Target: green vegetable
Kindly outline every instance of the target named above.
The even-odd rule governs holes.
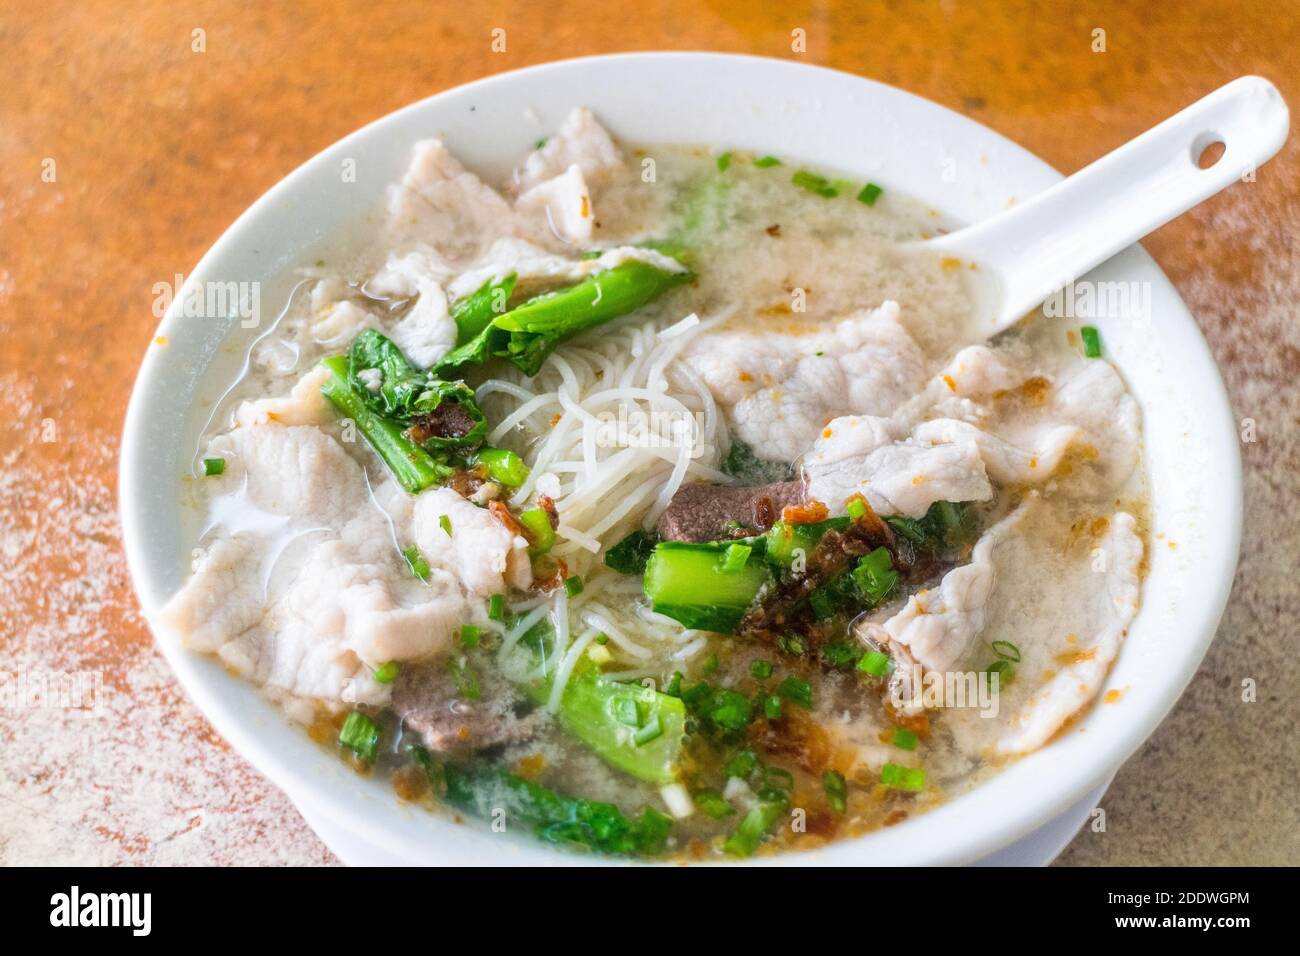
[[[516,488],[522,485],[529,477],[529,469],[520,456],[511,450],[489,447],[480,448],[475,458],[476,462],[486,467],[489,479],[507,487]]]
[[[1004,659],[1000,659],[995,662],[987,669],[987,673],[991,675],[994,674],[998,675],[999,687],[1004,687],[1010,684],[1013,680],[1015,671],[1014,666],[1010,660]]]
[[[575,575],[565,579],[564,584],[565,591],[567,596],[573,597],[583,592],[584,586],[581,577]]]
[[[853,497],[846,502],[846,510],[848,515],[853,521],[857,521],[863,518],[866,514],[867,510],[867,506],[864,500],[860,497]]]
[[[725,152],[716,156],[716,162],[717,168],[720,172],[724,172],[729,168],[733,154],[729,152]]]
[[[874,677],[883,677],[889,668],[890,658],[885,654],[875,650],[865,653],[858,663],[857,669]]]
[[[474,293],[456,302],[451,309],[451,316],[457,327],[457,345],[463,345],[481,334],[496,316],[504,312],[517,281],[517,275],[512,273],[499,280],[489,280]]]
[[[376,757],[380,734],[378,726],[370,717],[359,711],[352,711],[348,715],[340,731],[338,739],[340,744],[350,749],[363,761],[372,762]]]
[[[226,462],[224,458],[205,458],[203,461],[205,476],[219,476],[224,473]]]
[[[562,694],[557,715],[562,726],[612,766],[642,780],[659,784],[671,783],[677,779],[687,710],[681,699],[638,684],[630,684],[605,678],[588,658],[583,657],[576,666]],[[549,701],[553,681],[549,679],[526,686],[526,692],[538,703]],[[539,625],[539,636],[544,641],[549,634],[549,625]]]
[[[773,672],[773,666],[770,662],[763,660],[753,660],[750,666],[750,672],[752,676],[760,680],[764,680],[770,678]]]
[[[992,650],[999,657],[1017,663],[1021,662],[1021,654],[1019,648],[1014,643],[1003,640],[996,640],[991,643]]]
[[[401,553],[412,575],[423,581],[428,581],[431,573],[430,567],[416,545],[411,545]]]
[[[704,813],[711,818],[718,819],[735,813],[735,807],[715,790],[703,790],[694,794],[693,799],[696,806]]]
[[[1095,327],[1089,326],[1084,326],[1080,328],[1080,335],[1083,343],[1084,351],[1084,355],[1089,358],[1097,358],[1101,357],[1101,344],[1099,332]]]
[[[825,198],[834,198],[838,195],[839,189],[825,177],[805,170],[801,170],[794,173],[792,177],[792,184]]]
[[[443,381],[411,364],[394,343],[375,329],[366,329],[357,335],[349,349],[347,381],[372,411],[408,426],[421,416],[432,414],[445,402],[456,403],[474,423],[465,434],[456,436],[428,436],[418,443],[428,451],[456,448],[471,448],[480,445],[487,432],[487,420],[476,403],[473,390],[461,381]],[[377,371],[381,377],[379,392],[372,392],[361,378],[362,371]]]
[[[811,709],[813,704],[813,691],[810,683],[793,677],[787,677],[778,686],[777,691],[780,696],[807,709]]]
[[[856,645],[846,641],[834,641],[823,645],[820,649],[819,656],[823,663],[832,668],[840,669],[848,667],[855,663],[858,657],[858,649]]]
[[[723,848],[727,853],[741,857],[751,856],[784,815],[788,806],[788,799],[771,794],[772,799],[762,800],[749,811],[737,829],[726,841]]]
[[[718,565],[724,545],[713,543],[662,542],[656,546],[647,563],[643,583],[644,592],[656,612],[671,617],[688,627],[730,634],[735,629],[764,586],[771,580],[771,573],[760,559],[751,555],[739,571],[725,573]]]
[[[902,728],[896,728],[893,730],[892,741],[893,745],[904,750],[911,751],[915,750],[918,744],[918,738],[915,732]]]
[[[439,525],[440,527],[448,537],[452,537],[453,532],[451,519],[449,515],[444,514],[439,517]]]
[[[899,575],[892,567],[892,557],[885,547],[878,547],[860,559],[852,574],[853,579],[860,593],[869,606],[879,605],[886,598],[896,585]]]
[[[724,553],[720,568],[723,573],[734,574],[742,572],[753,550],[752,546],[736,543],[729,545]]]
[[[459,694],[468,700],[481,700],[481,692],[476,674],[468,662],[462,658],[453,657],[448,660],[449,671]]]
[[[803,656],[807,651],[807,644],[802,635],[794,631],[788,631],[777,638],[777,646],[782,652],[795,656]]]
[[[607,551],[604,559],[607,566],[621,574],[643,574],[648,560],[660,540],[658,535],[637,529]]]
[[[747,780],[759,765],[758,757],[750,750],[741,750],[734,755],[724,766],[723,770],[726,777]]]
[[[895,531],[919,551],[937,551],[958,545],[970,536],[973,530],[966,503],[940,501],[933,504],[922,518],[916,519],[900,515],[889,516],[884,519]]]
[[[765,535],[765,554],[768,562],[783,569],[790,569],[799,555],[806,560],[828,530],[847,528],[851,520],[841,516],[820,522],[805,524],[792,524],[778,520]]]
[[[792,469],[789,464],[762,459],[755,456],[750,446],[740,440],[733,440],[727,455],[722,464],[722,470],[729,475],[737,478],[741,484],[748,486],[767,484],[789,480]]]
[[[926,781],[926,773],[923,769],[905,767],[891,763],[887,763],[882,767],[880,780],[882,784],[897,789],[911,791],[919,791],[924,789]]]
[[[456,470],[406,437],[400,423],[374,411],[363,397],[348,381],[348,359],[342,355],[322,359],[322,365],[333,374],[320,391],[336,406],[343,416],[352,420],[359,431],[406,491],[414,494],[451,476]]]
[[[518,521],[528,533],[532,544],[529,549],[530,555],[538,555],[547,553],[555,543],[556,537],[555,530],[552,525],[550,516],[544,509],[536,508],[522,512],[518,516]]]
[[[495,621],[503,621],[505,614],[504,594],[497,593],[490,596],[487,613],[489,619]]]
[[[857,196],[857,200],[869,206],[873,206],[883,191],[881,187],[874,183],[867,182]]]
[[[633,742],[637,747],[641,747],[662,736],[664,731],[660,718],[656,715],[638,729],[633,736]]]
[[[590,328],[634,311],[669,289],[695,278],[689,271],[671,272],[639,260],[632,260],[593,275],[575,285],[559,291],[539,295],[496,317],[476,336],[443,357],[433,370],[441,376],[457,373],[466,365],[482,363],[493,357],[504,358],[529,376],[536,374],[545,360],[560,342]]]
[[[763,696],[763,702],[764,716],[770,720],[777,720],[781,718],[783,712],[781,699],[778,695],[769,694]]]
[[[829,804],[835,812],[842,814],[847,811],[847,783],[842,774],[832,770],[827,770],[822,777],[823,787]]]
[[[682,691],[681,699],[702,732],[724,739],[732,737],[745,729],[754,717],[752,705],[749,698],[737,692],[724,688],[716,687],[706,682],[702,682]]]
[[[754,160],[754,166],[761,168],[767,168],[781,165],[781,161],[776,157],[769,155],[765,155]]]
[[[467,624],[462,626],[460,633],[460,642],[463,647],[471,649],[479,646],[481,642],[481,629],[474,625]]]
[[[613,804],[563,796],[547,788],[497,768],[483,767],[464,769],[449,765],[444,769],[447,801],[468,813],[487,818],[504,811],[507,826],[513,821],[521,822],[533,828],[537,836],[543,840],[613,855],[656,855],[662,852],[672,825],[670,818],[648,807],[636,821],[630,820]]]
[[[394,682],[400,671],[400,666],[398,662],[394,661],[388,661],[372,672],[373,679],[377,682],[383,684],[388,684]]]
[[[719,660],[716,654],[711,654],[705,661],[701,669],[702,675],[709,675],[718,670],[719,666]]]

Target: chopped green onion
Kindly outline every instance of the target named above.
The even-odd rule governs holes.
[[[393,682],[399,674],[400,666],[398,662],[394,661],[389,661],[375,669],[372,675],[375,681],[382,684],[388,684]]]
[[[748,545],[734,543],[729,545],[724,555],[721,565],[721,570],[728,574],[736,574],[743,571],[753,549]]]
[[[824,198],[835,198],[838,194],[838,190],[826,177],[800,169],[794,173],[791,180],[793,184]]]
[[[1014,676],[1014,667],[1011,661],[1004,659],[1000,659],[992,664],[987,670],[987,673],[991,675],[995,674],[998,676],[999,688],[1004,687],[1010,684]]]
[[[684,678],[684,674],[675,671],[671,676],[669,681],[662,692],[669,696],[680,697],[681,693],[682,682]]]
[[[750,672],[752,676],[760,680],[765,680],[771,677],[773,670],[773,666],[770,662],[763,660],[753,660],[750,666]]]
[[[605,556],[605,565],[622,574],[644,574],[649,559],[659,541],[659,536],[639,529],[630,534],[608,550]]]
[[[996,655],[1001,658],[1017,663],[1021,662],[1021,654],[1019,648],[1014,644],[1008,641],[1002,640],[992,641],[991,646]]]
[[[662,736],[663,732],[663,727],[659,716],[656,713],[646,724],[636,731],[633,737],[634,742],[637,747],[642,746]]]
[[[205,458],[203,461],[205,476],[219,476],[224,473],[226,462],[224,458]]]
[[[1084,351],[1084,355],[1089,358],[1097,358],[1101,357],[1101,343],[1099,333],[1095,327],[1089,326],[1084,326],[1080,328],[1080,335],[1083,343]]]
[[[533,508],[518,514],[518,521],[530,534],[531,545],[528,552],[533,555],[539,555],[548,552],[555,543],[556,535],[548,512],[540,508]]]
[[[880,777],[881,783],[895,789],[911,791],[919,791],[924,789],[926,781],[926,771],[920,768],[910,768],[887,762],[882,768]]]
[[[847,809],[847,784],[843,775],[833,770],[829,770],[824,773],[822,778],[823,786],[828,802],[834,811],[841,814],[845,813]]]
[[[724,689],[718,691],[711,706],[707,712],[708,720],[725,732],[743,731],[753,718],[751,702],[744,696],[733,691]]]
[[[480,700],[481,692],[477,678],[473,670],[465,659],[451,658],[448,663],[450,672],[458,692],[465,698],[469,700]]]
[[[446,533],[448,537],[452,537],[452,523],[449,515],[444,514],[439,517],[439,527]]]
[[[793,789],[794,783],[793,774],[783,768],[775,767],[764,767],[764,784],[774,788],[788,791]]]
[[[373,761],[377,753],[380,733],[377,725],[370,717],[359,711],[351,711],[345,721],[338,738],[340,744],[349,748],[361,759],[367,762]]]
[[[758,757],[750,750],[743,750],[736,753],[724,766],[724,774],[729,778],[734,777],[744,780],[748,778],[759,765]]]
[[[873,206],[883,191],[881,187],[874,183],[867,182],[857,196],[857,200],[869,206]]]
[[[892,559],[888,550],[883,547],[878,547],[860,560],[852,573],[853,579],[862,594],[873,606],[881,603],[893,589],[898,579],[898,573],[892,568]]]
[[[701,674],[707,676],[718,670],[719,666],[719,661],[717,655],[715,654],[707,658],[701,669]]]
[[[467,624],[462,626],[460,633],[460,642],[463,647],[470,648],[475,648],[479,646],[481,639],[481,629],[474,625]]]
[[[431,573],[430,567],[416,545],[411,545],[401,553],[409,569],[413,576],[423,581],[428,581]]]
[[[918,737],[916,733],[910,730],[901,727],[893,729],[892,741],[893,745],[903,750],[911,751],[915,750],[918,744]]]
[[[733,814],[736,809],[715,790],[705,790],[695,793],[693,797],[696,806],[709,817],[717,819]]]
[[[769,155],[765,155],[754,160],[754,166],[761,168],[767,168],[781,165],[781,161],[776,157]]]
[[[811,709],[813,704],[813,690],[809,682],[792,677],[787,677],[780,684],[777,689],[780,696],[807,709]]]
[[[777,638],[777,643],[778,649],[793,656],[803,656],[807,650],[807,646],[802,636],[792,631],[784,634]]]
[[[853,664],[857,658],[857,649],[855,645],[845,641],[836,641],[824,644],[820,650],[820,659],[828,666],[838,669],[847,667]]]
[[[781,718],[782,714],[782,703],[780,697],[776,695],[770,694],[763,697],[763,708],[765,717],[770,720],[777,720]]]
[[[504,620],[505,606],[504,594],[497,593],[490,596],[488,607],[488,619],[495,621],[500,621]]]
[[[717,169],[721,172],[725,172],[729,167],[732,157],[732,152],[725,152],[716,156]]]
[[[581,577],[574,575],[564,580],[564,586],[567,596],[573,597],[583,592],[584,586]]]
[[[724,851],[733,855],[741,857],[751,856],[784,814],[788,805],[788,800],[781,795],[773,795],[774,799],[763,800],[749,811],[737,829],[724,843]]]
[[[846,510],[850,518],[856,521],[861,519],[866,515],[867,507],[866,503],[861,497],[856,497],[849,499],[846,503]]]
[[[615,718],[623,725],[635,728],[640,726],[639,713],[635,697],[629,696],[624,696],[615,699]]]
[[[881,652],[875,650],[866,652],[858,663],[857,669],[877,678],[884,676],[889,666],[890,660],[889,656]]]
[[[477,452],[476,461],[487,468],[488,476],[491,480],[511,488],[516,488],[522,485],[529,475],[529,468],[515,452],[505,449],[486,447]]]
[[[609,640],[609,636],[603,632],[599,632],[593,639],[595,643],[602,646],[608,644]]]

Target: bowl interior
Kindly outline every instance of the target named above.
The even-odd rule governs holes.
[[[711,54],[632,54],[561,62],[493,77],[434,96],[366,127],[313,158],[266,194],[221,237],[189,277],[189,283],[259,282],[263,315],[275,315],[296,283],[291,269],[339,252],[380,204],[384,187],[400,176],[413,141],[437,135],[470,167],[498,181],[539,136],[554,128],[572,105],[589,105],[618,138],[640,144],[694,144],[750,150],[850,171],[921,199],[954,221],[981,220],[1057,181],[1060,175],[1021,148],[972,121],[912,95],[851,75],[784,61]],[[1141,282],[1150,295],[1151,322],[1099,319],[1103,340],[1142,408],[1154,530],[1177,540],[1177,548],[1152,547],[1143,604],[1106,686],[1124,691],[1119,703],[1096,707],[1047,747],[937,810],[879,833],[762,862],[959,863],[977,859],[1037,827],[1106,778],[1151,732],[1189,680],[1213,635],[1232,580],[1240,534],[1241,488],[1235,424],[1217,371],[1191,316],[1161,271],[1135,246],[1093,272],[1091,280]],[[256,692],[208,660],[184,651],[156,627],[156,612],[184,579],[193,542],[184,477],[213,406],[260,328],[243,329],[238,319],[186,318],[176,298],[145,357],[129,408],[122,449],[121,502],[127,555],[140,601],[164,652],[186,690],[222,735],[289,795],[341,823],[359,838],[415,863],[583,862],[522,838],[504,838],[397,803],[386,781],[362,779],[296,729]],[[355,161],[356,183],[342,182],[343,161]]]

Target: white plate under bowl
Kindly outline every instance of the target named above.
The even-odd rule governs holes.
[[[959,223],[989,216],[1059,180],[1058,172],[991,130],[916,96],[851,75],[779,60],[713,54],[647,53],[572,60],[502,74],[439,94],[367,126],[314,157],[262,197],[220,238],[195,269],[189,282],[258,281],[265,310],[279,307],[293,283],[292,267],[308,264],[380,206],[385,185],[399,178],[415,140],[439,135],[466,164],[495,181],[574,105],[589,105],[617,137],[637,144],[702,144],[766,153],[855,173],[922,200]],[[1139,324],[1103,318],[1094,322],[1142,410],[1154,532],[1176,539],[1177,547],[1153,546],[1142,605],[1105,687],[1123,692],[1116,703],[1095,707],[1049,746],[1013,765],[973,791],[898,826],[816,850],[762,858],[758,864],[955,864],[979,861],[1042,827],[1100,786],[1158,725],[1194,673],[1216,628],[1233,578],[1242,521],[1240,463],[1234,419],[1208,349],[1185,305],[1152,260],[1136,245],[1093,272],[1090,280],[1146,283],[1153,321]],[[193,539],[183,506],[185,481],[203,424],[253,334],[233,319],[189,319],[173,304],[158,329],[166,344],[149,347],[132,396],[123,439],[120,488],[126,551],[140,603],[177,678],[221,735],[319,821],[389,859],[435,864],[556,864],[594,862],[534,843],[525,835],[491,833],[397,803],[386,781],[360,778],[281,716],[269,702],[211,660],[185,652],[157,623],[158,610],[186,577]],[[341,182],[345,159],[357,182]]]

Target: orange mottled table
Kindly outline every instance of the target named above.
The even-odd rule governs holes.
[[[1223,82],[1252,71],[1272,78],[1293,104],[1300,103],[1300,11],[1291,3],[1067,4],[1044,2],[749,2],[742,0],[445,4],[53,2],[0,8],[0,659],[0,863],[329,863],[332,859],[285,798],[223,744],[178,690],[140,619],[130,592],[115,513],[115,458],[123,413],[137,363],[154,329],[153,286],[186,271],[241,210],[299,163],[352,129],[411,101],[476,77],[558,58],[634,49],[713,49],[801,59],[871,76],[932,98],[1019,141],[1064,171],[1072,171]],[[1190,304],[1221,363],[1238,415],[1254,423],[1243,446],[1247,503],[1245,544],[1234,595],[1216,642],[1185,697],[1142,751],[1123,768],[1105,799],[1106,832],[1084,831],[1062,857],[1065,863],[1287,863],[1300,855],[1297,773],[1297,557],[1300,540],[1296,313],[1300,303],[1300,156],[1293,142],[1259,174],[1156,233],[1146,244]],[[15,692],[22,682],[70,703],[83,690],[100,703],[90,712]],[[492,52],[491,33],[505,28],[507,52]],[[806,31],[806,52],[790,48],[794,29]],[[1241,699],[1246,678],[1258,685],[1257,701]]]

